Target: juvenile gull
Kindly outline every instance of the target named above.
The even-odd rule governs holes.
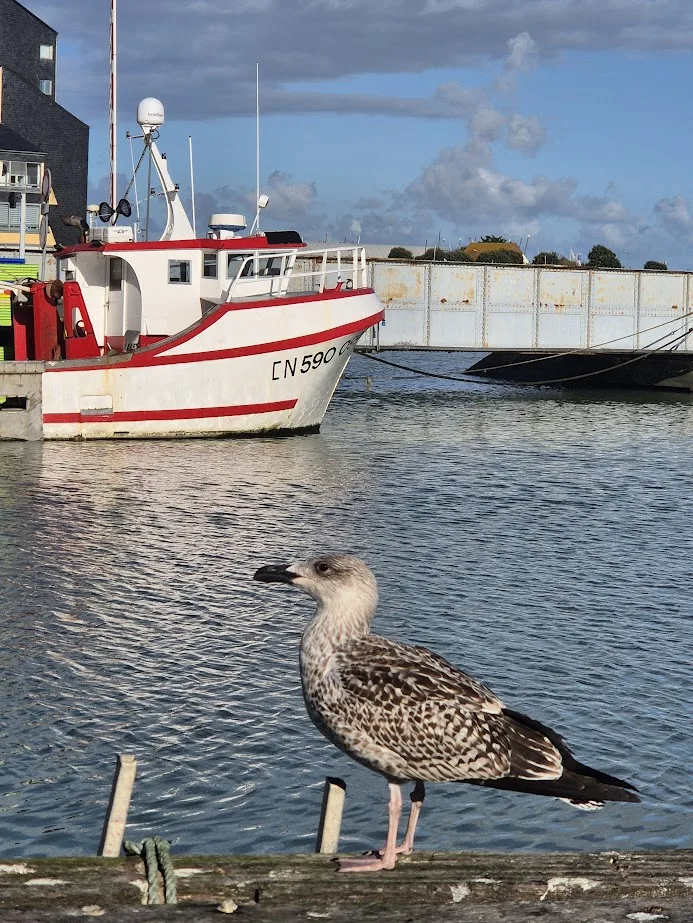
[[[394,868],[398,854],[411,854],[417,821],[425,793],[424,782],[460,782],[560,798],[586,810],[601,807],[605,801],[639,802],[631,784],[578,762],[560,736],[538,722],[506,707],[494,693],[441,657],[422,647],[407,645],[371,634],[371,625],[379,598],[375,576],[362,560],[350,555],[327,554],[298,564],[262,566],[253,577],[259,581],[286,583],[297,587],[316,601],[318,610],[301,637],[300,668],[303,692],[308,714],[322,733],[353,759],[387,778],[390,787],[389,824],[384,852],[340,862],[340,871],[372,871]],[[415,782],[407,830],[401,846],[396,845],[402,802],[400,784]]]

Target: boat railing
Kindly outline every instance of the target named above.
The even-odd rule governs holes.
[[[313,281],[313,287],[321,293],[327,288],[367,288],[367,267],[364,247],[356,246],[345,246],[311,250],[302,250],[297,253],[297,262],[304,266],[312,264],[313,268],[297,272],[295,268],[292,272],[292,279],[308,279]]]
[[[271,251],[267,250],[258,251],[248,255],[240,266],[236,276],[229,286],[227,292],[227,300],[253,294],[259,283],[264,282],[264,293],[278,298],[290,292],[308,291],[321,293],[327,290],[356,289],[367,287],[367,267],[364,247],[352,246],[298,250],[287,254],[286,250]]]

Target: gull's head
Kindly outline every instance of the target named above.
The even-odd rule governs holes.
[[[324,554],[306,561],[288,565],[268,565],[257,570],[253,577],[258,581],[284,583],[297,587],[316,601],[319,606],[328,606],[339,604],[347,607],[356,606],[374,611],[378,597],[376,579],[369,567],[358,557],[345,554]]]

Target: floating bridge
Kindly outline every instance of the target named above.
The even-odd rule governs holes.
[[[369,262],[369,280],[385,307],[385,320],[361,339],[360,350],[456,350],[489,353],[468,371],[474,374],[526,382],[610,386],[663,387],[693,391],[693,273],[528,266],[507,266],[409,261],[377,260]]]

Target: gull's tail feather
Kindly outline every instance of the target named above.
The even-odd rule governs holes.
[[[481,781],[477,783],[485,786],[559,798],[585,810],[595,809],[605,801],[640,802],[637,790],[631,783],[581,763],[574,756],[562,738],[555,731],[520,713],[505,708],[503,713],[515,726],[527,732],[534,732],[549,741],[559,751],[563,772],[558,778],[527,778],[525,773],[510,774],[500,779]]]

